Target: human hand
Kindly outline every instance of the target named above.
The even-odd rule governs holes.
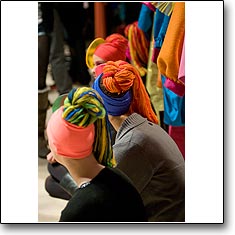
[[[57,162],[53,155],[52,156],[52,152],[50,152],[47,156],[47,158],[48,162],[52,164]]]

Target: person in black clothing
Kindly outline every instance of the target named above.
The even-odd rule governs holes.
[[[48,123],[47,130],[49,145],[51,152],[47,157],[48,161],[53,164],[57,162],[67,168],[78,187],[62,212],[59,221],[62,222],[146,222],[146,218],[144,206],[141,198],[139,194],[129,178],[119,170],[114,167],[116,163],[112,151],[110,138],[108,130],[107,115],[102,100],[96,91],[88,87],[82,87],[80,88],[71,90],[64,101],[64,105],[58,108],[52,115]]]
[[[45,126],[47,111],[50,104],[48,98],[49,87],[46,84],[46,78],[49,63],[51,63],[53,74],[59,94],[68,93],[72,87],[73,83],[78,83],[83,86],[89,86],[91,78],[85,62],[86,44],[85,45],[86,38],[83,32],[86,24],[86,11],[83,7],[83,2],[39,2],[38,5],[38,156],[45,159],[49,151],[47,145],[47,141],[45,137]],[[71,53],[68,71],[65,67],[63,41],[65,40],[69,47]],[[63,33],[65,37],[63,40]]]

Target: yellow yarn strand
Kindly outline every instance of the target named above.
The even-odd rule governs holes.
[[[176,2],[152,2],[151,4],[156,7],[159,11],[168,16],[170,16],[173,10],[175,3]]]
[[[134,26],[135,25],[131,24],[128,29],[128,37],[130,49],[131,61],[132,65],[137,68],[137,69],[142,77],[146,74],[147,70],[147,69],[143,67],[139,61],[137,53],[137,44],[135,38],[136,36],[134,32]]]
[[[93,151],[96,158],[98,162],[106,166],[112,167],[116,165],[112,150],[110,133],[108,131],[108,122],[106,111],[101,98],[97,92],[93,89],[89,87],[82,87],[77,89],[73,89],[68,95],[64,102],[64,110],[62,116],[65,120],[71,123],[81,127],[86,127],[94,123],[96,131],[95,132],[95,139],[93,147]]]

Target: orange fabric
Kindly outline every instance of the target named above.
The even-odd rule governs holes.
[[[129,46],[131,59],[131,63],[137,68],[141,76],[145,76],[147,72],[147,69],[146,69],[148,61],[149,51],[150,42],[147,39],[144,33],[138,26],[138,22],[136,21],[125,27],[125,36],[128,38],[129,42]]]
[[[161,76],[160,72],[158,72],[157,79],[157,86],[158,88],[162,88],[162,83]]]
[[[89,126],[85,127],[80,127],[76,125],[72,124],[68,122],[62,118],[63,110],[63,106],[62,106],[53,113],[48,123],[47,129],[47,133],[50,144],[52,144],[57,154],[61,156],[69,158],[78,159],[84,158],[88,156],[92,153],[95,134],[95,129],[94,124],[90,124]]]
[[[96,55],[106,61],[113,61],[122,60],[126,60],[126,52],[128,45],[128,40],[123,36],[117,33],[113,33],[115,34],[112,34],[106,38],[104,43],[100,44],[96,49],[94,53]]]
[[[167,30],[163,44],[158,57],[157,62],[158,67],[161,74],[175,82],[178,80],[178,76],[181,56],[184,38],[185,30],[185,3],[183,2],[176,2],[175,4]]]
[[[128,63],[120,60],[115,62],[110,61],[106,63],[103,69],[103,74],[102,78],[103,84],[108,91],[112,93],[122,93],[131,89],[132,91],[133,99],[131,103],[129,111],[131,113],[135,112],[141,115],[151,121],[158,124],[158,119],[151,106],[150,99],[147,92],[139,73],[135,67]]]
[[[100,37],[104,38],[106,35],[106,16],[105,11],[106,13],[105,4],[107,3],[101,2],[95,2],[94,5],[94,15],[95,21],[94,19],[95,29],[95,38]]]

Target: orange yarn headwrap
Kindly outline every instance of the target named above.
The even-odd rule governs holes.
[[[120,60],[115,62],[109,60],[105,65],[103,69],[103,73],[102,80],[104,86],[106,90],[112,93],[122,93],[131,89],[133,94],[133,99],[130,106],[129,112],[131,113],[135,112],[147,118],[148,120],[158,124],[158,119],[151,106],[151,103],[149,97],[142,80],[139,73],[135,67],[128,63]]]
[[[126,60],[126,52],[128,45],[128,41],[125,37],[120,34],[116,33],[115,33],[113,34],[112,34],[106,38],[104,43],[100,44],[95,51],[94,54],[106,61],[113,61],[122,60]]]
[[[131,63],[137,68],[141,76],[145,76],[147,72],[147,66],[149,53],[149,49],[150,43],[147,39],[144,33],[138,26],[138,22],[136,21],[125,27],[125,35],[128,39],[131,59]]]

